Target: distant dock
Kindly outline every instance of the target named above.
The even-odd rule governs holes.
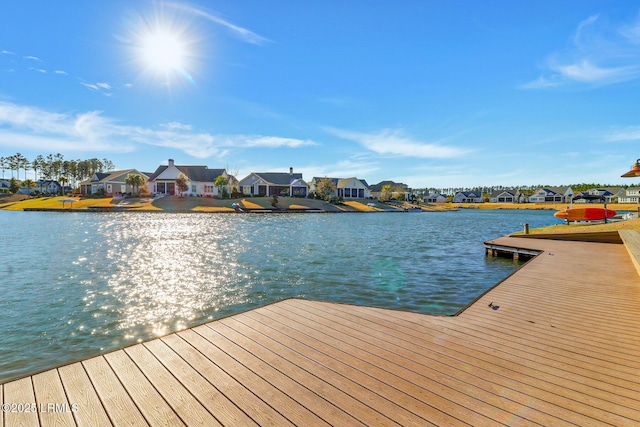
[[[4,383],[0,388],[0,426],[27,425],[95,426],[100,425],[279,425],[362,425],[486,425],[640,425],[640,265],[635,257],[640,256],[640,240],[635,232],[620,233],[618,243],[502,237],[485,243],[493,250],[512,247],[538,255],[451,318],[383,309],[297,299],[288,299],[129,347]]]

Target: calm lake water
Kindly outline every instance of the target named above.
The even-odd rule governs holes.
[[[450,316],[518,267],[512,260],[485,258],[483,241],[523,229],[522,222],[537,227],[558,223],[551,211],[464,210],[440,213],[243,215],[221,214],[0,212],[1,259],[0,272],[0,381],[171,332],[209,320],[289,297],[300,297],[390,308]]]

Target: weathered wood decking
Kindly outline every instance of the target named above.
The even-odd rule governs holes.
[[[235,426],[256,425],[474,425],[639,425],[640,417],[640,278],[624,245],[617,244],[500,238],[494,244],[545,251],[455,317],[444,317],[296,299],[286,300],[154,340],[11,382],[0,386],[0,399],[4,402],[1,425],[231,425]],[[28,407],[36,412],[9,412]]]

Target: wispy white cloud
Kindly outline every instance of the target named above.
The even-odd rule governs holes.
[[[166,5],[203,18],[213,23],[221,26],[231,31],[235,35],[244,41],[251,44],[260,45],[271,42],[270,40],[247,29],[236,25],[216,15],[195,7],[181,3],[166,3]]]
[[[238,145],[249,148],[252,147],[262,147],[273,148],[284,147],[295,148],[313,145],[317,145],[316,143],[310,140],[305,140],[273,136],[265,136],[254,135],[250,136],[244,136],[236,137],[237,140],[232,145]]]
[[[543,74],[533,81],[521,86],[526,89],[538,89],[558,86],[574,83],[598,86],[613,84],[633,80],[640,78],[640,19],[630,23],[614,26],[608,25],[606,20],[601,19],[599,15],[593,15],[579,23],[576,30],[570,39],[568,47],[563,50],[552,53],[545,62]]]
[[[376,133],[366,133],[343,130],[332,128],[325,128],[326,131],[338,137],[355,142],[367,149],[379,154],[395,156],[425,158],[449,158],[462,156],[470,152],[470,150],[447,146],[442,144],[442,142],[427,142],[415,140],[404,135],[402,130],[395,130],[385,129]]]
[[[632,126],[628,127],[614,131],[605,136],[605,141],[610,142],[632,141],[636,141],[640,140],[640,126]]]
[[[111,90],[112,88],[111,84],[105,82],[89,83],[81,81],[80,80],[80,84],[85,87],[92,91],[98,92],[101,93],[106,96],[111,96],[112,94]]]
[[[43,61],[39,58],[35,56],[24,56],[24,59],[30,60],[36,62],[41,62]]]
[[[135,151],[138,144],[171,148],[182,151],[194,157],[203,158],[214,156],[222,157],[232,152],[254,147],[273,148],[297,148],[316,144],[312,141],[278,136],[246,135],[215,135],[210,133],[195,131],[191,125],[174,122],[165,123],[153,128],[123,125],[106,117],[100,111],[92,111],[74,114],[53,112],[34,107],[0,101],[0,146],[20,148],[25,145],[32,148],[45,147],[51,150],[126,152]]]
[[[15,53],[7,50],[3,50],[1,51],[0,52],[0,53],[8,55],[16,55]]]
[[[67,75],[69,74],[65,71],[61,70],[54,70],[53,73],[56,74],[63,75]]]

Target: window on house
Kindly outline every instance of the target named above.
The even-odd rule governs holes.
[[[191,191],[192,193],[196,193],[197,191],[197,186],[196,184],[192,184],[191,187]]]

